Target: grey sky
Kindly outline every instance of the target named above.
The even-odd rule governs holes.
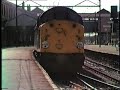
[[[90,5],[94,6],[99,5],[99,0],[29,0],[25,3],[26,5],[29,4],[32,6],[32,5],[37,6],[35,5],[40,5],[45,6],[43,5],[49,6],[53,5],[58,6],[73,6],[81,2],[84,2],[78,5],[79,6],[88,5],[92,6]],[[120,4],[120,0],[101,0],[101,9],[103,9],[103,8],[109,11],[111,11],[110,8],[111,10],[111,6],[118,6],[118,11],[120,11],[120,6],[119,8]],[[79,7],[74,7],[73,9],[78,12],[81,13],[93,13],[99,11],[99,7],[81,7],[77,8]],[[27,1],[25,0],[18,0],[18,5],[22,3],[22,1]],[[14,3],[16,3],[16,0],[7,0]],[[46,10],[49,8],[41,7],[41,9]],[[34,9],[33,7],[32,9]],[[33,1],[35,2],[32,2]]]

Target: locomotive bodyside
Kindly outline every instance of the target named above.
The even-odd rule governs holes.
[[[55,6],[55,10],[54,9],[49,10],[48,13],[49,11],[52,15],[53,14],[53,18],[49,20],[44,17],[48,15],[45,14],[44,13],[41,19],[41,23],[40,21],[38,21],[38,25],[39,37],[38,44],[39,47],[36,52],[35,50],[33,53],[34,55],[37,59],[40,64],[49,72],[69,73],[73,73],[80,72],[81,69],[84,63],[84,28],[83,24],[79,21],[81,19],[78,19],[78,21],[70,18],[71,13],[70,15],[67,10],[69,10],[67,7],[67,9],[64,7],[60,7],[56,8]],[[61,12],[67,11],[67,20],[65,15],[60,16],[61,15],[58,15],[60,18],[55,18],[58,16],[54,14],[56,9],[57,13],[58,11]],[[53,13],[51,13],[52,11],[51,10],[53,10],[55,11]],[[47,20],[45,22],[44,18],[45,19]],[[62,18],[63,16],[64,18],[64,19]]]

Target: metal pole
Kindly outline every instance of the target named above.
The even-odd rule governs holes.
[[[17,0],[16,1],[16,30],[18,25],[17,24]]]
[[[95,14],[95,46],[96,44],[96,39],[97,41],[96,34],[97,25],[96,18],[96,11]]]
[[[120,0],[119,1],[119,7],[118,5],[119,9],[118,11],[120,12]],[[118,17],[119,19],[119,14]]]
[[[101,8],[101,0],[99,0],[99,47],[101,47],[101,12],[100,14]]]
[[[16,40],[15,38],[15,43],[17,46],[18,39],[17,38],[17,34],[18,30],[17,32],[18,27],[17,18],[17,0],[16,1],[16,36],[15,34],[16,38],[15,36]]]
[[[112,22],[112,26],[111,37],[111,43],[113,47],[113,37],[112,39],[113,33],[113,20]]]

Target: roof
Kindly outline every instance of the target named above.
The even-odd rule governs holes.
[[[10,5],[14,7],[16,7],[16,5],[6,0],[2,0],[2,3],[4,3],[8,5]]]
[[[96,13],[106,14],[110,14],[110,12],[105,9],[103,9],[99,11]]]
[[[41,9],[37,7],[35,9],[30,12],[38,13],[42,13],[45,12]]]
[[[58,6],[54,7],[50,9],[45,12],[40,16],[39,17],[37,22],[37,26],[38,26],[46,22],[53,20],[67,20],[75,22],[80,24],[83,25],[83,21],[81,16],[77,13],[71,9],[63,6]]]
[[[18,21],[18,26],[34,26],[36,22],[36,21],[37,20],[29,15],[25,14],[21,14],[17,17]],[[16,26],[16,18],[13,19],[6,23],[8,24],[5,26]]]
[[[31,16],[35,18],[37,20],[38,17],[37,14],[42,15],[42,14],[44,11],[40,9],[39,9],[37,6],[34,10],[30,11]]]

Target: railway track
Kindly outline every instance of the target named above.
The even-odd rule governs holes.
[[[119,75],[120,70],[107,66],[105,66],[105,65],[94,61],[88,58],[85,60],[84,69],[85,69],[90,72],[95,74],[103,79],[108,82],[112,84],[119,85],[120,83],[120,73]]]
[[[101,76],[106,78],[112,81],[113,81],[119,85],[119,80],[115,79],[116,78],[111,77],[108,75],[107,75],[99,70],[98,70],[95,68],[93,68],[89,65],[85,64],[85,66],[83,68],[84,71],[88,73],[88,75],[87,74],[83,73],[82,74],[78,73],[77,73],[76,77],[71,77],[71,79],[67,80],[65,78],[63,79],[60,78],[57,82],[55,81],[56,86],[61,90],[119,90],[120,88],[120,87],[113,84],[108,83],[104,81],[104,78],[101,79]],[[96,65],[97,67],[99,63],[97,63],[93,61],[93,62],[91,61],[92,63],[97,64]],[[85,60],[85,62],[87,61],[91,62],[90,61],[90,60]],[[112,68],[111,68],[113,70],[117,70]],[[87,76],[90,74],[91,72],[91,75],[89,76]],[[108,67],[106,66],[106,68],[110,68]],[[100,76],[100,78],[96,78],[98,77]],[[54,79],[52,79],[53,81],[54,83]],[[100,64],[101,66],[103,65],[101,64]],[[92,75],[93,77],[91,77]],[[104,68],[104,65],[103,66]],[[93,75],[94,73],[94,76]]]
[[[83,74],[79,73],[78,74],[77,72],[78,76],[77,78],[81,80],[86,81],[88,83],[86,85],[92,89],[89,90],[93,89],[91,90],[102,90],[100,89],[105,90],[120,90],[120,87],[110,84],[100,80],[93,78]],[[83,79],[81,79],[81,78],[82,78]]]
[[[104,66],[108,66],[107,67],[112,69],[115,70],[119,70],[119,61],[120,63],[119,58],[119,53],[118,55],[114,54],[105,53],[93,51],[85,49],[85,53],[86,59],[92,60],[98,62],[100,65],[100,63],[104,65]],[[120,72],[119,71],[119,73],[120,73]]]
[[[55,82],[56,86],[61,90],[101,90],[99,89],[106,90],[119,90],[120,88],[120,87],[114,84],[118,83],[117,84],[119,85],[120,81],[115,78],[111,77],[112,76],[107,75],[99,70],[95,68],[92,68],[90,64],[88,65],[88,60],[91,64],[92,63],[96,64],[96,66],[100,66],[101,65],[103,67],[109,68],[110,67],[108,67],[98,63],[91,60],[91,61],[87,59],[86,58],[85,63],[86,63],[83,68],[85,72],[86,71],[88,72],[86,73],[91,73],[95,75],[93,76],[94,77],[87,76],[87,74],[78,74],[75,76],[79,75],[79,77],[74,77],[76,78],[72,77],[72,78],[68,80],[60,79],[59,81]],[[105,82],[105,79],[104,78],[110,79],[109,80],[116,83],[112,84],[111,84],[107,82]],[[118,71],[116,70],[118,69],[116,69],[111,68],[110,69]],[[105,77],[101,79],[103,80],[99,79],[102,77]],[[98,78],[95,78],[98,77],[100,77],[98,80]],[[85,79],[86,77],[87,79],[87,80]],[[54,81],[53,78],[52,80]],[[96,84],[97,82],[97,86]],[[94,76],[97,76],[95,77]]]
[[[98,79],[91,77],[81,73],[77,73],[75,77],[71,77],[73,78],[67,80],[61,79],[56,82],[58,83],[55,82],[60,90],[120,90],[120,87],[110,84]]]
[[[110,70],[116,71],[116,72],[120,73],[120,70],[116,68],[111,67],[111,66],[100,63],[93,60],[87,57],[86,58],[85,60],[91,62],[91,63],[95,63],[97,65],[102,66]]]

